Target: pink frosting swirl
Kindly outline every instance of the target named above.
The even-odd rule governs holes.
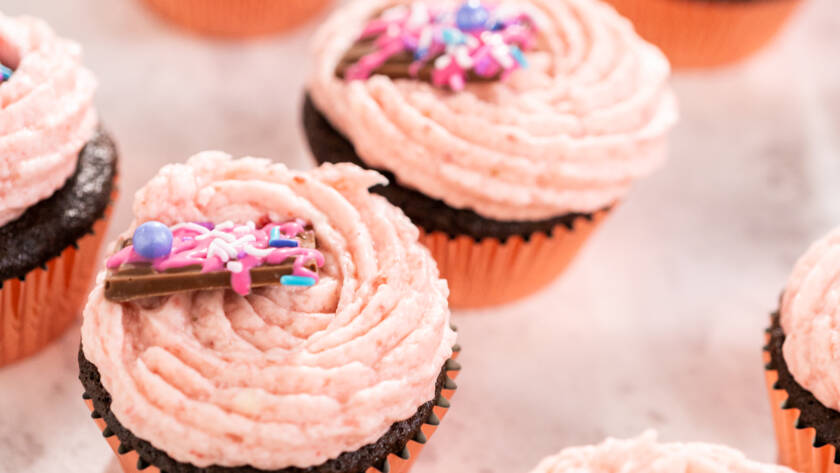
[[[51,195],[62,186],[75,169],[79,152],[94,133],[97,122],[97,116],[92,102],[96,81],[92,73],[81,65],[81,50],[77,44],[60,38],[42,20],[25,17],[9,17],[0,13],[0,62],[15,70],[10,79],[0,84],[0,225],[16,219],[29,207]]]
[[[257,221],[266,216],[275,222],[299,218],[311,223],[325,259],[319,283],[310,288],[275,287],[256,289],[247,298],[222,289],[175,295],[151,305],[112,303],[103,297],[103,271],[84,311],[82,338],[85,356],[99,368],[102,383],[113,397],[112,410],[123,425],[175,459],[196,465],[251,466],[268,470],[316,465],[379,439],[393,423],[413,416],[419,406],[434,398],[436,380],[456,338],[449,325],[448,290],[427,250],[417,242],[418,231],[399,210],[367,189],[385,180],[379,174],[350,165],[326,165],[309,172],[289,171],[284,165],[257,158],[232,159],[224,153],[204,152],[185,163],[165,166],[136,196],[134,225],[153,219],[168,225],[186,221]]]
[[[727,447],[700,443],[658,443],[656,434],[650,431],[635,439],[627,440],[608,439],[598,446],[572,447],[542,461],[532,473],[687,473],[692,472],[715,473],[795,473],[788,468],[776,465],[764,464],[749,460],[740,452]]]
[[[351,3],[336,13],[322,28],[315,41],[315,68],[308,82],[310,93],[319,110],[353,143],[359,156],[370,166],[393,171],[398,181],[457,208],[470,208],[485,217],[500,220],[540,220],[572,212],[591,212],[613,204],[624,196],[634,180],[655,170],[665,158],[666,133],[676,120],[676,103],[667,83],[670,72],[669,63],[657,49],[640,38],[629,23],[608,6],[593,0],[514,0],[538,22],[539,46],[525,54],[530,68],[515,71],[504,82],[468,83],[463,91],[454,94],[422,81],[374,76],[364,81],[346,81],[335,76],[336,66],[370,19],[384,8],[410,0],[364,0]],[[441,0],[451,4],[458,0]]]
[[[831,409],[840,410],[840,322],[840,228],[837,228],[811,246],[795,265],[783,296],[780,312],[780,321],[785,337],[783,355],[788,368],[796,381],[815,396],[820,402]]]

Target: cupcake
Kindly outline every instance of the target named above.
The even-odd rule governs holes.
[[[532,473],[675,473],[693,472],[714,473],[795,473],[786,467],[759,463],[748,459],[740,452],[731,448],[712,444],[698,443],[659,443],[654,432],[650,431],[637,438],[629,440],[608,439],[599,445],[567,448],[556,455],[543,460]]]
[[[720,66],[746,58],[768,44],[781,29],[802,0],[607,0],[622,14],[629,18],[643,37],[660,47],[670,60],[673,66],[679,68],[691,68]]]
[[[489,2],[372,0],[351,2],[325,24],[315,39],[315,60],[302,113],[306,135],[317,162],[349,162],[384,173],[390,183],[373,189],[401,208],[421,230],[421,241],[429,247],[450,287],[452,307],[478,307],[509,302],[540,289],[562,272],[597,225],[617,206],[636,179],[653,172],[666,157],[666,133],[676,120],[676,103],[668,86],[669,64],[662,54],[635,34],[630,24],[602,2],[587,0],[532,0]]]
[[[144,0],[147,5],[160,16],[173,23],[201,34],[228,37],[241,37],[258,36],[281,32],[298,26],[319,13],[329,4],[331,0]]]
[[[325,165],[309,172],[289,171],[284,165],[257,158],[233,159],[222,152],[205,152],[184,163],[165,166],[135,197],[133,226],[116,241],[84,311],[79,371],[88,405],[127,473],[139,470],[186,473],[305,473],[405,472],[444,415],[455,386],[452,379],[459,367],[452,357],[458,350],[447,304],[447,288],[427,250],[417,242],[418,232],[401,211],[367,189],[385,181],[379,174],[349,164]]]
[[[60,38],[40,19],[0,15],[0,250],[0,366],[37,352],[60,334],[80,313],[95,272],[95,263],[106,228],[115,186],[117,152],[113,141],[101,127],[92,100],[97,83],[92,73],[82,65],[80,48],[76,43]]]
[[[840,337],[840,301],[838,297],[838,277],[840,270],[840,227],[812,246],[796,264],[781,298],[779,310],[772,316],[764,354],[767,381],[778,445],[780,462],[798,471],[809,473],[840,472],[840,457],[837,452],[840,445],[840,355],[837,350],[837,341]]]

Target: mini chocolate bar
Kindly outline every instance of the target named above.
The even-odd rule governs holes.
[[[299,221],[282,224],[270,224],[259,229],[252,223],[237,226],[229,222],[218,226],[194,223],[178,225],[170,229],[156,222],[147,222],[156,226],[152,235],[141,226],[134,234],[134,238],[125,240],[117,253],[107,260],[109,270],[105,282],[105,298],[115,302],[124,302],[142,298],[170,295],[187,291],[222,289],[232,289],[243,295],[250,293],[251,288],[273,285],[310,286],[316,282],[318,267],[323,265],[323,255],[318,251],[314,231],[305,228]],[[148,256],[147,240],[159,245],[163,242],[167,247],[160,257]]]

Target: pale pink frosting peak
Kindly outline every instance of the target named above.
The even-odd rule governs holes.
[[[532,473],[795,473],[787,467],[760,463],[747,459],[741,452],[727,447],[701,443],[658,443],[656,434],[651,430],[639,437],[629,440],[608,439],[599,445],[567,448],[556,455],[543,460]]]
[[[9,17],[0,13],[0,62],[14,69],[11,79],[0,84],[0,226],[20,216],[27,208],[48,197],[61,187],[76,168],[79,152],[94,133],[98,118],[92,103],[96,82],[91,72],[81,65],[81,49],[76,43],[60,38],[42,20],[25,17]]]
[[[249,465],[266,470],[317,465],[379,439],[393,423],[413,416],[420,405],[434,398],[436,381],[455,341],[447,303],[448,289],[428,251],[418,243],[418,231],[402,213],[367,188],[385,181],[381,175],[348,164],[326,165],[309,172],[290,171],[284,165],[257,158],[234,159],[221,152],[204,152],[184,163],[165,166],[136,196],[132,229],[147,219],[170,225],[184,221],[243,222],[269,217],[273,222],[299,218],[311,223],[325,261],[318,284],[310,288],[275,287],[256,289],[247,298],[222,289],[175,295],[152,304],[112,303],[103,297],[103,271],[84,311],[82,340],[85,356],[99,368],[102,383],[113,398],[112,411],[125,427],[175,459],[201,467]]]
[[[484,217],[500,220],[540,220],[572,212],[591,212],[612,205],[622,198],[635,180],[656,170],[666,156],[666,133],[677,119],[675,100],[668,84],[671,67],[658,49],[639,38],[630,24],[611,7],[594,0],[510,0],[533,16],[539,28],[539,46],[525,54],[530,67],[513,72],[507,81],[469,82],[463,91],[455,93],[415,79],[392,79],[378,74],[366,80],[347,81],[335,76],[336,65],[364,28],[366,22],[384,8],[412,0],[358,0],[341,9],[322,27],[315,41],[315,66],[307,85],[314,102],[334,126],[352,142],[361,158],[370,166],[390,170],[400,183],[442,200],[452,207],[473,209]],[[459,0],[440,0],[452,4]]]
[[[780,321],[785,337],[783,355],[788,368],[796,381],[815,396],[824,406],[840,411],[840,228],[837,228],[811,246],[795,265],[782,299]]]

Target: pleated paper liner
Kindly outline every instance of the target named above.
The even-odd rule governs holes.
[[[10,279],[2,282],[0,289],[0,366],[22,359],[39,351],[64,332],[67,327],[79,316],[96,273],[99,251],[108,227],[112,208],[109,204],[103,217],[94,223],[91,232],[64,250],[60,255],[26,274],[23,279]],[[111,202],[117,197],[114,192]]]
[[[420,241],[430,250],[440,269],[441,277],[448,281],[450,292],[449,303],[452,308],[479,308],[507,303],[534,293],[553,281],[569,264],[592,233],[608,214],[610,210],[603,210],[586,217],[581,217],[574,221],[571,228],[561,224],[554,227],[550,235],[543,232],[533,233],[527,240],[521,236],[514,236],[503,242],[496,238],[485,238],[478,241],[471,237],[463,235],[452,237],[442,232],[425,233],[421,228]]]
[[[660,47],[675,68],[693,68],[712,67],[732,63],[752,55],[773,39],[802,0],[607,0],[623,15],[630,19],[641,36]]]
[[[144,0],[149,7],[161,16],[170,21],[200,34],[230,37],[244,37],[265,35],[280,32],[294,28],[319,13],[329,4],[332,0]]]
[[[832,444],[819,445],[816,439],[816,429],[802,424],[800,420],[800,410],[789,405],[787,392],[777,384],[779,378],[778,371],[771,368],[771,355],[766,346],[763,355],[765,366],[766,383],[769,395],[772,414],[778,448],[779,463],[789,467],[801,473],[840,473],[836,448]],[[770,340],[769,333],[766,338],[768,344]]]
[[[453,355],[446,363],[446,379],[440,394],[436,400],[432,412],[411,440],[407,442],[402,451],[389,454],[382,464],[370,467],[365,473],[408,473],[411,467],[422,449],[436,430],[440,422],[445,416],[450,406],[450,401],[458,387],[454,382],[462,367],[455,361],[461,349],[457,344],[453,349]],[[147,473],[162,473],[159,469],[140,457],[137,452],[121,444],[119,439],[107,425],[101,414],[95,410],[90,396],[85,393],[84,398],[93,418],[112,449],[117,456],[124,473],[136,473],[140,471]]]

